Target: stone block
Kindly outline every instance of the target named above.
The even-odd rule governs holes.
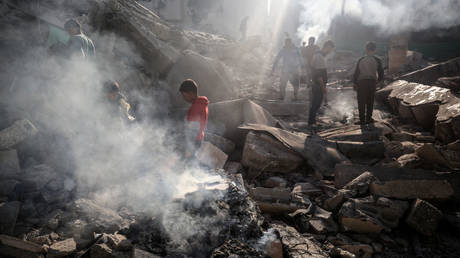
[[[199,162],[211,168],[216,169],[222,169],[224,166],[228,158],[228,155],[224,153],[224,152],[214,145],[206,141],[203,141],[201,145],[201,146],[197,152],[196,156]]]
[[[417,199],[414,203],[408,216],[406,220],[406,223],[420,233],[429,236],[433,235],[436,231],[440,220],[442,219],[443,215],[441,211],[431,204],[421,199]]]

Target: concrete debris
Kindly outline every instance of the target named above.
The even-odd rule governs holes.
[[[431,84],[435,83],[438,78],[456,75],[460,72],[460,58],[456,58],[437,64],[432,65],[416,71],[411,72],[400,77],[399,78],[400,80],[404,80],[412,82],[422,83],[427,84]]]
[[[413,204],[410,212],[406,219],[406,223],[420,233],[429,236],[433,235],[436,231],[440,220],[442,219],[443,215],[441,211],[431,204],[421,199],[417,199]]]
[[[44,256],[45,250],[42,246],[32,242],[26,241],[9,236],[5,235],[0,235],[0,254],[11,257],[24,257],[43,258]]]
[[[225,171],[226,171],[230,174],[238,174],[242,169],[243,171],[243,165],[239,162],[230,161],[226,163],[224,167]]]
[[[263,186],[267,188],[284,188],[287,186],[287,182],[284,178],[278,177],[270,177],[264,181]],[[295,187],[294,188],[295,190]]]
[[[322,190],[318,187],[314,185],[311,183],[298,183],[294,185],[292,192],[293,195],[299,194],[303,194],[308,196],[309,197],[313,198],[318,196],[322,194]]]
[[[62,241],[59,241],[51,245],[48,249],[48,253],[47,257],[63,257],[67,256],[76,251],[76,243],[74,239],[70,238]]]
[[[384,156],[385,148],[384,143],[381,141],[357,142],[343,141],[337,141],[338,150],[343,153],[347,157],[352,159],[357,158],[381,158]]]
[[[235,149],[235,143],[232,142],[232,141],[218,135],[206,131],[204,141],[210,142],[228,155],[231,155]]]
[[[244,145],[242,164],[247,167],[265,172],[280,172],[287,173],[295,170],[303,164],[303,159],[295,152],[285,146],[274,138],[268,135],[254,132],[249,132],[246,138],[245,147]]]
[[[260,257],[261,258],[265,256],[263,254],[247,244],[238,240],[227,240],[225,243],[215,250],[213,252],[210,257],[213,258],[236,257],[256,257],[256,258]]]
[[[0,150],[3,150],[11,148],[22,142],[28,138],[32,137],[38,133],[38,129],[28,120],[22,119],[24,120],[19,120],[13,123],[11,126],[0,131]]]
[[[381,197],[377,198],[370,196],[365,198],[351,199],[345,203],[343,205],[339,212],[339,220],[342,226],[345,230],[360,233],[379,233],[383,230],[389,230],[398,226],[400,220],[408,208],[408,203],[403,201],[393,200]]]
[[[306,237],[304,237],[292,227],[280,224],[271,224],[271,227],[276,230],[280,238],[281,242],[283,246],[283,252],[289,257],[307,258],[308,257],[316,258],[323,257],[329,257],[329,255],[323,251],[319,245]]]
[[[92,228],[92,231],[101,232],[105,232],[109,233],[114,232],[120,229],[122,225],[123,220],[117,213],[112,210],[100,206],[88,199],[78,199],[70,205],[69,209],[77,214],[78,218],[82,219],[86,219],[88,222],[87,228],[88,227]]]
[[[453,77],[444,77],[438,78],[436,82],[435,83],[436,86],[445,88],[449,89],[454,92],[460,92],[460,76],[455,76]]]
[[[159,256],[155,255],[143,250],[137,248],[133,248],[131,256],[131,258],[159,258],[162,256]]]
[[[372,247],[372,246],[364,244],[352,244],[348,245],[344,245],[340,246],[340,248],[349,252],[357,256],[357,257],[368,258],[372,258],[373,256],[374,251]]]
[[[224,166],[228,158],[228,155],[220,149],[211,143],[206,141],[203,141],[200,147],[197,151],[196,156],[198,161],[204,165],[205,165],[211,168],[218,169],[222,169]]]
[[[372,173],[368,172],[364,172],[364,173],[354,179],[350,182],[344,186],[344,189],[349,190],[353,192],[352,196],[361,196],[367,194],[369,190],[369,185],[374,182],[378,180]]]

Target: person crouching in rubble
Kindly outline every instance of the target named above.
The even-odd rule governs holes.
[[[107,101],[110,114],[112,114],[114,118],[121,119],[122,122],[131,122],[135,121],[135,117],[131,113],[131,106],[127,101],[125,96],[121,93],[119,84],[115,81],[106,81],[103,86],[103,90]]]
[[[207,125],[208,117],[208,106],[209,102],[206,96],[198,96],[198,86],[195,81],[187,78],[180,86],[179,91],[182,95],[185,101],[192,104],[188,111],[185,120],[186,120],[185,127],[185,158],[189,159],[195,154],[196,150],[200,147],[205,135],[204,132]]]
[[[280,80],[280,95],[279,99],[284,101],[285,95],[287,82],[289,81],[292,85],[294,89],[294,101],[298,100],[298,92],[300,85],[301,66],[303,68],[303,60],[300,53],[299,49],[295,46],[290,38],[287,38],[283,47],[278,54],[275,59],[271,74],[272,75],[277,67],[278,63],[282,58],[283,64]]]
[[[70,38],[67,44],[67,47],[69,56],[76,55],[85,58],[91,57],[95,55],[95,48],[92,40],[88,37],[82,32],[80,23],[74,19],[70,19],[65,23],[64,28],[69,34]]]
[[[372,114],[373,113],[374,99],[377,83],[383,82],[384,72],[382,62],[379,58],[375,56],[376,50],[376,42],[368,42],[366,45],[366,55],[358,60],[353,78],[354,86],[357,92],[358,108],[360,121],[357,123],[361,125],[371,124],[373,123]]]
[[[311,99],[311,104],[309,114],[309,118],[308,123],[310,127],[316,124],[316,117],[318,112],[325,97],[327,92],[326,87],[328,79],[326,61],[326,56],[333,51],[335,47],[334,43],[330,39],[324,43],[324,44],[322,49],[314,54],[311,63],[312,86]]]

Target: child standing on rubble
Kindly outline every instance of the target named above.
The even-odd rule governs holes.
[[[206,96],[198,96],[198,86],[194,80],[190,79],[186,79],[180,86],[179,91],[182,95],[185,101],[192,104],[188,111],[186,118],[185,129],[185,158],[191,158],[194,154],[196,150],[200,147],[202,142],[204,138],[204,132],[207,125],[208,117],[208,106],[209,102]]]
[[[376,42],[368,42],[366,45],[366,55],[358,60],[353,78],[353,82],[357,93],[359,116],[360,121],[358,123],[361,125],[372,124],[373,122],[372,116],[374,103],[374,97],[377,84],[383,81],[384,77],[384,72],[381,60],[375,56],[376,50]]]

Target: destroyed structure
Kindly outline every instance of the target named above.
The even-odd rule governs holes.
[[[357,119],[356,97],[349,80],[357,57],[356,53],[337,50],[333,58],[328,93],[328,104],[319,116],[319,127],[315,132],[306,127],[310,90],[302,86],[298,102],[271,101],[277,97],[277,81],[267,75],[279,43],[267,36],[248,35],[247,40],[239,41],[238,26],[245,14],[234,17],[233,27],[224,28],[225,22],[209,25],[220,17],[231,17],[226,1],[141,1],[127,0],[9,1],[0,1],[1,24],[0,47],[0,257],[350,257],[460,257],[459,232],[460,218],[460,58],[426,61],[421,53],[409,51],[405,36],[392,37],[387,56],[385,84],[376,94],[375,124],[368,130],[353,124]],[[177,87],[188,77],[199,83],[200,94],[210,98],[209,121],[204,141],[197,154],[200,166],[189,166],[176,155],[175,134],[186,110]],[[108,78],[119,81],[136,114],[137,125],[112,128],[106,113],[99,111],[97,85]],[[76,17],[95,43],[97,56],[93,64],[52,58],[54,49],[66,39],[61,33],[65,20]],[[271,1],[253,1],[266,10]]]

